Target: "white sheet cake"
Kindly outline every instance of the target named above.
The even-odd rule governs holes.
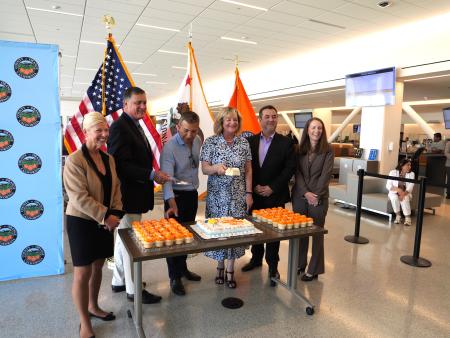
[[[227,237],[244,235],[253,233],[257,230],[251,222],[245,219],[236,219],[232,217],[222,217],[220,218],[211,218],[204,221],[197,221],[197,225],[204,234],[208,236],[217,238],[222,237]]]

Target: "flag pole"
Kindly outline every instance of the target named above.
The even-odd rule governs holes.
[[[188,57],[189,63],[188,61],[189,67],[189,78],[191,82],[192,80],[192,65],[193,61],[192,48],[192,33],[193,25],[191,21],[189,31],[189,40],[188,47],[189,45]],[[189,110],[193,110],[192,103],[192,82],[189,87],[189,92],[190,90],[189,97]]]
[[[107,51],[108,45],[107,45],[104,52],[104,57],[102,65],[102,115],[106,117],[106,109],[105,88],[105,66]],[[105,25],[105,27],[108,33],[107,40],[107,42],[112,40],[112,27],[115,26],[115,20],[112,16],[108,15],[104,15],[102,19],[102,21]]]

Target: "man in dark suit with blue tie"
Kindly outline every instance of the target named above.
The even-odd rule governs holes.
[[[133,221],[140,221],[143,214],[154,208],[154,181],[161,184],[167,182],[170,178],[165,172],[153,170],[153,154],[149,143],[144,131],[139,122],[145,116],[147,109],[147,101],[145,91],[137,87],[132,87],[125,90],[123,101],[123,114],[111,125],[108,143],[108,152],[113,155],[116,163],[117,173],[120,178],[123,208],[127,212],[119,224],[119,228],[130,228]],[[114,251],[115,265],[113,273],[112,286],[113,292],[121,292],[126,290],[129,301],[134,301],[134,288],[130,258],[119,236],[117,234]],[[142,303],[147,304],[160,302],[161,297],[142,290]]]
[[[253,185],[253,209],[257,209],[277,207],[284,207],[286,203],[290,201],[289,182],[295,171],[296,161],[296,156],[292,139],[275,132],[277,126],[278,118],[278,114],[275,107],[269,105],[261,108],[259,112],[259,120],[262,131],[258,134],[248,138],[252,155]],[[266,261],[269,267],[269,277],[279,277],[277,268],[279,259],[278,255],[280,242],[276,242],[266,243]],[[249,263],[243,266],[242,271],[249,271],[261,265],[264,254],[264,244],[252,245],[252,257]],[[277,285],[271,279],[271,286]]]

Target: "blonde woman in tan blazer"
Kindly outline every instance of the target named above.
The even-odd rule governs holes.
[[[315,225],[323,227],[325,223],[325,219],[328,209],[329,187],[334,159],[333,151],[327,141],[327,137],[323,122],[318,118],[313,118],[306,122],[299,147],[299,152],[298,165],[295,177],[295,183],[292,193],[292,200],[293,210],[313,218]],[[304,281],[310,281],[317,279],[318,275],[324,273],[324,240],[323,235],[313,236],[312,243],[312,253],[307,272],[300,278]],[[308,252],[309,238],[302,238],[300,241],[299,264],[299,273],[305,271],[307,264],[307,256]]]
[[[114,314],[101,309],[98,304],[98,297],[102,276],[102,269],[105,258],[113,256],[113,231],[119,225],[120,219],[123,215],[119,180],[117,176],[113,157],[100,150],[106,143],[109,133],[108,125],[101,113],[93,112],[85,115],[83,122],[83,131],[87,140],[81,149],[71,154],[66,161],[63,175],[65,188],[69,198],[66,213],[66,224],[74,270],[72,290],[72,296],[80,317],[80,337],[92,337],[94,334],[90,319],[92,317],[106,321],[115,320]]]

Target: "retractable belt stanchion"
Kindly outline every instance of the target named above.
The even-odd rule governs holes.
[[[400,260],[404,263],[412,266],[419,267],[429,267],[433,264],[429,260],[419,257],[421,240],[422,229],[424,210],[425,201],[426,185],[426,179],[424,176],[420,181],[420,186],[418,206],[418,213],[416,221],[416,227],[415,236],[414,249],[413,256],[401,256]]]
[[[359,169],[357,173],[358,175],[358,182],[357,203],[356,214],[354,235],[349,235],[344,237],[345,240],[352,243],[359,244],[366,244],[370,241],[367,238],[359,236],[360,230],[361,206],[362,208],[362,196],[363,190],[364,174],[365,174],[363,169]]]

